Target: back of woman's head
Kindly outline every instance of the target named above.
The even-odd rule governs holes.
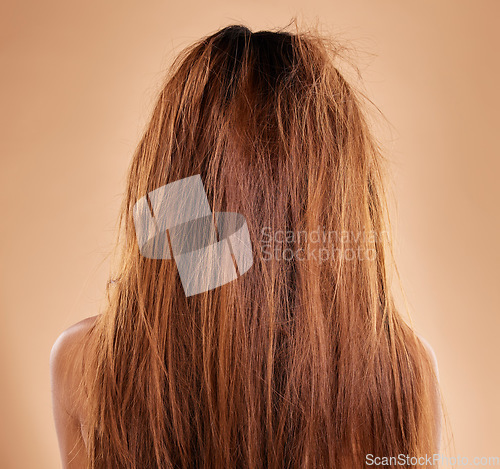
[[[368,128],[359,94],[348,84],[335,66],[339,48],[332,40],[310,32],[252,31],[234,24],[196,42],[177,57],[162,88],[149,123],[135,153],[130,169],[122,217],[123,236],[117,276],[109,286],[109,303],[90,334],[85,362],[86,419],[90,468],[291,467],[364,467],[366,454],[385,455],[432,453],[434,440],[430,400],[430,365],[420,344],[394,307],[387,280],[385,209],[382,182],[382,156]],[[140,252],[134,224],[134,205],[150,192],[169,183],[200,174],[212,212],[237,212],[245,218],[252,247],[253,265],[241,276],[216,288],[190,296],[185,294],[174,259],[150,259]]]

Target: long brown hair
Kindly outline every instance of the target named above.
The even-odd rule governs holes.
[[[108,290],[108,304],[89,334],[84,361],[85,422],[89,468],[354,468],[365,467],[367,454],[385,456],[433,454],[435,437],[432,393],[433,371],[424,348],[396,309],[389,289],[387,215],[383,185],[384,161],[378,144],[371,134],[361,96],[344,78],[336,64],[341,49],[334,40],[312,31],[252,31],[242,25],[231,25],[199,40],[177,56],[162,87],[149,122],[131,163],[121,218],[120,264]],[[245,216],[253,248],[253,266],[235,281],[193,296],[185,296],[174,261],[141,256],[134,227],[133,206],[149,192],[171,182],[200,174],[213,212],[236,212]]]

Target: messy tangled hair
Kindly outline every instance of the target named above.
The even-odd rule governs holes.
[[[262,249],[263,229],[268,233],[310,233],[320,227],[322,233],[385,233],[387,211],[383,187],[383,156],[368,127],[360,94],[346,81],[335,65],[340,47],[332,40],[314,32],[252,31],[241,25],[230,25],[188,47],[174,60],[131,164],[121,218],[120,264],[108,291],[108,304],[88,335],[84,361],[85,425],[89,468],[364,468],[366,455],[431,454],[436,450],[432,396],[433,370],[425,348],[395,308],[388,284],[388,237],[356,236],[356,251],[372,255],[345,256],[354,241],[343,236],[335,238],[335,250],[328,256],[279,256],[280,238],[271,235],[266,249]],[[133,207],[143,195],[166,184],[199,173],[213,211],[242,213],[247,222],[255,260],[250,270],[236,280],[209,291],[186,298],[173,260],[146,258],[140,254],[134,228]],[[310,252],[319,246],[310,236],[296,236],[286,245],[296,253]]]

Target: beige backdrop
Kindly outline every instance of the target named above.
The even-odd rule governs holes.
[[[500,456],[499,333],[499,166],[499,34],[496,30],[500,7],[499,1],[420,0],[296,1],[136,2],[120,0],[73,2],[58,1],[3,2],[0,57],[1,68],[0,183],[1,198],[0,341],[2,381],[0,407],[0,467],[12,469],[60,467],[51,410],[48,362],[51,346],[60,332],[71,324],[98,311],[106,280],[117,212],[124,188],[125,172],[164,71],[173,55],[198,37],[230,23],[243,21],[254,30],[285,25],[295,14],[307,25],[319,19],[324,28],[339,35],[362,52],[356,57],[363,72],[367,92],[391,124],[379,127],[392,164],[397,256],[415,327],[433,344],[440,364],[441,379],[455,441],[455,452],[462,456]]]

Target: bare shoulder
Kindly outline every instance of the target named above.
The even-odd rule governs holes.
[[[53,345],[50,356],[50,360],[51,370],[56,372],[61,371],[70,363],[74,351],[79,349],[86,335],[95,323],[99,316],[95,316],[89,317],[69,327],[60,334]]]
[[[434,350],[430,344],[425,338],[418,334],[417,335],[417,336],[422,344],[426,350],[432,364],[436,378],[437,379],[439,379],[439,372],[437,358],[435,353]]]
[[[53,396],[70,412],[75,403],[73,401],[73,394],[79,384],[80,373],[83,356],[83,350],[84,340],[99,316],[92,316],[76,323],[65,330],[59,335],[52,347],[50,355],[50,365],[51,385]]]
[[[83,369],[86,338],[99,316],[94,316],[85,319],[73,325],[61,333],[53,345],[50,356],[50,370],[53,412],[56,431],[61,455],[62,465],[64,469],[87,467],[86,442],[81,430],[85,420],[81,397]]]
[[[433,348],[425,338],[418,334],[416,334],[427,353],[433,367],[434,375],[433,407],[435,423],[435,446],[436,452],[439,452],[441,440],[442,426],[443,413],[442,413],[440,393],[439,376],[439,372],[437,358]]]
[[[58,355],[56,354],[62,350],[72,343],[81,339],[89,331],[96,321],[99,316],[97,315],[90,317],[86,318],[74,324],[62,332],[57,339],[54,344],[51,353],[51,359],[54,354]]]

